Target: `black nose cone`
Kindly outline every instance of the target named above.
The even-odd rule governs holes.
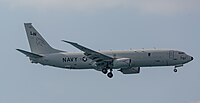
[[[192,60],[195,58],[191,57],[191,61]]]

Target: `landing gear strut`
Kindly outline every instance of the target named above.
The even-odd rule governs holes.
[[[177,64],[179,65],[175,65],[174,70],[174,72],[177,72],[177,69],[175,68],[182,67],[184,65],[182,64]]]

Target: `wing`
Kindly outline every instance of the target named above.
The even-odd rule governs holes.
[[[97,66],[104,66],[109,64],[107,63],[111,63],[113,59],[113,58],[98,52],[85,47],[73,42],[62,40],[62,41],[70,44],[82,51],[83,51],[85,56],[86,56],[92,60],[95,61]]]

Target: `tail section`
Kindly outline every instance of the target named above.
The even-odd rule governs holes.
[[[36,54],[47,54],[60,52],[62,51],[52,48],[46,41],[39,33],[32,25],[31,23],[24,23],[25,28],[26,32],[30,47],[31,51],[32,52]]]

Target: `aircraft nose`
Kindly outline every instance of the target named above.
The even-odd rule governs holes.
[[[194,59],[191,55],[191,61]]]

